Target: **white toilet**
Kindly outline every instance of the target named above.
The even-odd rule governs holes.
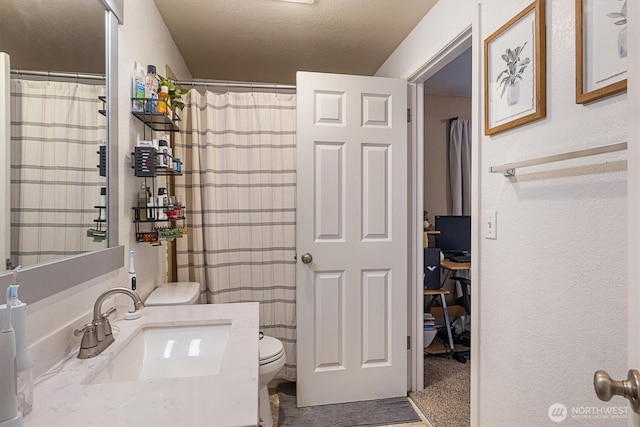
[[[282,342],[275,338],[264,335],[259,342],[259,415],[264,427],[273,427],[273,420],[269,398],[268,385],[271,380],[273,380],[283,367],[286,359],[284,349]]]
[[[269,398],[268,385],[270,381],[274,379],[283,367],[286,359],[284,349],[282,342],[275,338],[264,335],[259,342],[259,414],[263,426],[268,427],[273,427],[273,420]],[[200,292],[200,284],[196,282],[173,282],[160,284],[149,296],[144,302],[145,306],[190,305],[195,303],[198,299]]]
[[[164,283],[158,286],[147,298],[144,303],[145,306],[156,306],[179,305],[190,305],[195,303],[198,299],[200,292],[200,284],[197,282],[173,282],[169,283]]]

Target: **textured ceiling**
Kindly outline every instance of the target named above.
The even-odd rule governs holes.
[[[162,0],[154,0],[194,78],[294,84],[296,70],[367,75],[373,75],[386,59],[438,0],[317,0],[311,5],[272,0]]]
[[[65,71],[103,74],[105,61],[104,48],[104,8],[98,0],[57,0],[53,1],[35,0],[0,0],[0,51],[10,53],[11,69],[43,71]]]
[[[438,0],[317,0],[311,5],[272,0],[154,0],[194,78],[294,84],[297,70],[367,75],[373,75],[386,59]],[[0,0],[0,50],[10,54],[12,69],[104,73],[104,9],[98,0]],[[141,25],[127,21],[125,11],[125,25]]]

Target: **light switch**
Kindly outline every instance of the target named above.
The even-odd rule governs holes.
[[[497,239],[497,211],[486,211],[485,214],[484,228],[485,232],[485,239]]]

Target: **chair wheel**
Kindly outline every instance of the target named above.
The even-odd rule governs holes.
[[[456,353],[452,355],[453,359],[461,363],[466,363],[466,359],[465,356]]]

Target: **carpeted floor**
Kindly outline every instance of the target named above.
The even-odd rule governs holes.
[[[462,427],[470,425],[470,361],[464,364],[445,356],[429,355],[424,358],[424,390],[410,393],[411,398],[427,417],[435,427]]]

